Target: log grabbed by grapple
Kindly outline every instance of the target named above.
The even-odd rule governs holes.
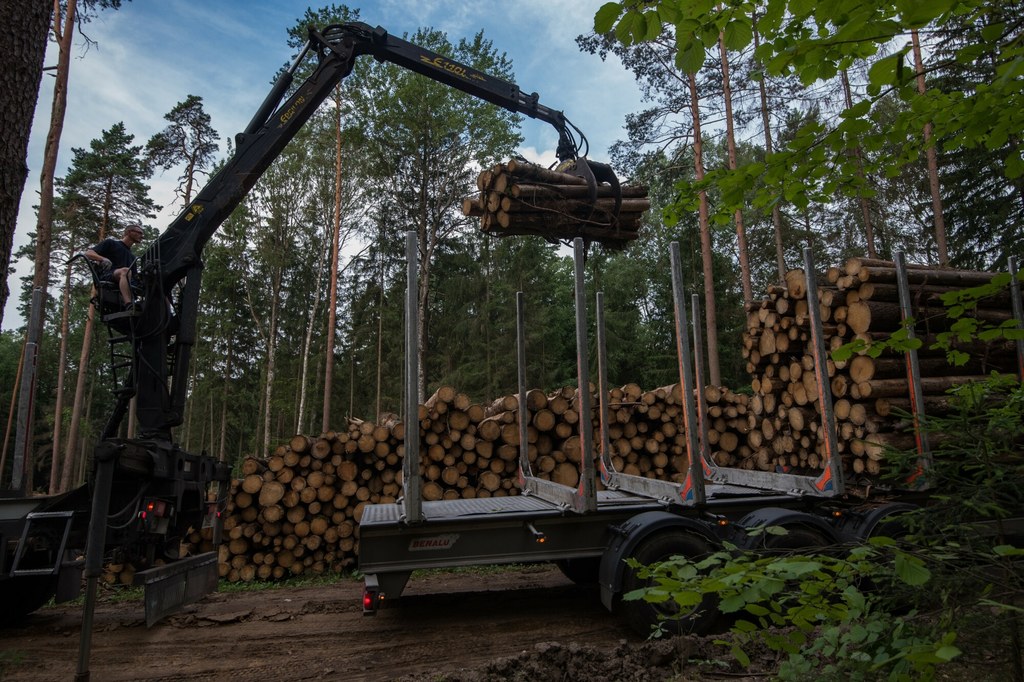
[[[622,248],[638,236],[641,215],[650,207],[647,188],[640,186],[621,186],[610,167],[579,156],[574,162],[560,166],[561,170],[552,170],[516,158],[480,172],[477,182],[480,195],[463,201],[463,214],[481,218],[481,231],[498,236],[523,235],[541,236],[551,241],[566,240],[578,237],[613,248]]]

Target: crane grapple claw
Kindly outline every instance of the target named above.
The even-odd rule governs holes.
[[[597,199],[597,185],[605,184],[612,188],[615,204],[611,215],[617,220],[621,206],[622,198],[621,188],[618,179],[610,165],[589,160],[584,157],[580,157],[562,172],[581,178],[586,181],[591,203],[595,203]]]

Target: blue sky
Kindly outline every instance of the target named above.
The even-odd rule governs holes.
[[[65,174],[73,146],[84,148],[105,129],[122,120],[140,145],[166,125],[163,115],[189,94],[200,95],[226,150],[226,141],[245,126],[265,96],[275,72],[291,58],[286,32],[304,13],[310,3],[290,0],[132,0],[117,11],[103,11],[84,30],[97,44],[86,51],[80,38],[73,55],[68,108],[58,164],[58,175]],[[471,37],[479,30],[513,61],[517,84],[526,92],[538,92],[542,104],[561,110],[587,135],[591,158],[607,162],[609,146],[622,137],[625,114],[641,109],[640,95],[632,77],[614,60],[607,63],[576,48],[575,37],[592,29],[593,15],[605,0],[518,0],[514,4],[444,0],[363,0],[347,4],[360,10],[362,20],[399,36],[427,26],[446,32],[451,40]],[[23,196],[15,240],[20,246],[34,227],[39,172],[52,99],[52,78],[46,75],[40,95],[28,155],[30,172]],[[555,131],[549,125],[526,119],[522,155],[546,163],[554,159]],[[153,179],[151,195],[164,209],[151,226],[161,230],[182,207],[173,203],[176,172],[167,171]],[[4,316],[4,327],[10,329],[21,324],[14,294]],[[18,277],[30,273],[30,263],[16,263]],[[51,53],[46,64],[56,62]],[[12,278],[12,290],[20,285]]]

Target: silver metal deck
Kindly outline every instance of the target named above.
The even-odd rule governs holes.
[[[530,495],[513,495],[513,496],[432,501],[422,502],[422,514],[426,522],[465,520],[499,514],[560,514],[567,511],[552,503]],[[398,524],[402,521],[403,507],[398,503],[365,505],[360,526]],[[622,506],[651,505],[651,499],[616,491],[598,491],[598,507],[608,509]]]

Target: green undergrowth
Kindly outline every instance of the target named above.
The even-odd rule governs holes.
[[[772,677],[783,680],[874,680],[905,681],[963,679],[1024,681],[1024,539],[1020,528],[1024,513],[1024,384],[1014,378],[998,377],[958,387],[950,393],[951,413],[922,419],[922,427],[932,440],[930,466],[922,468],[918,452],[886,452],[896,483],[920,472],[930,485],[927,503],[894,516],[862,545],[817,552],[812,548],[772,553],[745,551],[730,543],[705,557],[677,557],[649,567],[629,562],[648,583],[623,597],[674,606],[663,610],[687,615],[711,601],[725,618],[729,632],[717,642],[743,667],[756,661],[752,653],[767,647],[778,660]],[[760,528],[747,532],[786,535],[787,528]]]

